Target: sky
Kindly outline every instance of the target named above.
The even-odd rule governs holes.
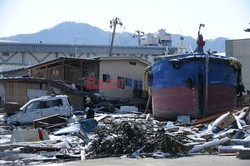
[[[153,33],[161,29],[166,29],[167,33],[180,34],[196,38],[199,24],[202,23],[206,25],[201,31],[205,39],[214,39],[218,37],[226,37],[231,39],[250,38],[250,33],[244,32],[243,29],[250,28],[250,0],[0,0],[0,37],[6,37],[18,34],[34,33],[44,29],[50,28],[60,23],[67,21],[72,21],[86,23],[100,28],[106,31],[111,31],[109,25],[109,21],[116,17],[120,18],[124,26],[124,29],[119,27],[116,30],[120,32],[124,31],[133,33],[138,30],[148,33]]]

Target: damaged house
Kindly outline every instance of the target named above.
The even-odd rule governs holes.
[[[115,99],[134,100],[141,99],[142,95],[142,79],[145,68],[150,64],[142,59],[135,57],[104,57],[92,59],[67,58],[64,57],[42,63],[28,67],[29,73],[29,78],[5,78],[0,80],[0,96],[2,100],[2,104],[6,102],[10,102],[14,101],[22,105],[29,100],[43,95],[56,94],[64,94],[68,95],[74,107],[82,106],[83,102],[83,96],[87,94],[99,93],[103,95],[108,99]]]
[[[6,103],[10,102],[14,102],[21,106],[28,102],[29,100],[43,96],[58,93],[56,94],[68,95],[72,102],[72,105],[76,107],[81,106],[82,106],[83,102],[82,101],[82,96],[85,94],[75,89],[73,89],[69,86],[63,83],[56,81],[45,79],[24,77],[26,78],[19,77],[15,77],[17,78],[4,78],[0,79],[0,93],[1,107],[5,107]]]
[[[29,67],[30,77],[41,78],[46,78],[50,80],[61,80],[68,83],[73,84],[77,89],[81,91],[98,92],[103,94],[104,96],[112,98],[134,98],[142,96],[140,93],[142,89],[142,79],[143,73],[146,67],[151,64],[141,59],[136,57],[100,57],[102,58],[90,59],[64,58],[57,59]]]

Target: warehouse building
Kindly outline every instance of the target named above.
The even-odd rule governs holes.
[[[250,38],[246,39],[228,40],[226,42],[226,56],[230,57],[234,57],[241,61],[242,67],[242,73],[243,83],[245,87],[246,90],[250,90]]]

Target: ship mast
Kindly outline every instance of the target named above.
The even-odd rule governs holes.
[[[204,42],[203,37],[201,33],[200,34],[201,27],[205,27],[205,24],[200,24],[199,27],[198,35],[197,42],[197,47],[195,51],[196,52],[199,54],[204,54],[204,49],[203,48],[205,44],[205,40]]]
[[[112,29],[113,27],[113,31],[112,36],[110,49],[109,54],[109,56],[112,56],[112,52],[114,39],[115,35],[116,27],[117,24],[121,26],[123,26],[122,22],[121,21],[117,16],[116,18],[111,20],[110,23],[110,28]]]
[[[207,113],[208,105],[208,82],[209,66],[209,55],[207,54],[205,54],[205,81],[204,98],[204,107],[203,116],[205,117]],[[197,42],[197,47],[195,51],[196,52],[199,54],[203,54],[204,56],[204,50],[203,48],[205,44],[205,40],[204,42],[203,37],[201,33],[200,32],[201,27],[205,27],[205,24],[200,24],[199,27]]]

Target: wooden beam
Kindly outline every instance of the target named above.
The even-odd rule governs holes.
[[[61,76],[61,80],[64,80],[65,78],[65,62],[66,61],[62,60],[62,66],[61,71],[62,69]]]
[[[80,61],[80,69],[81,83],[81,93],[83,90],[83,79],[82,81],[83,75],[83,61]]]
[[[46,78],[49,79],[48,69],[48,65],[47,64],[45,68],[46,72]]]
[[[199,119],[192,123],[192,126],[196,125],[210,122],[216,119],[220,116],[228,112],[229,111],[225,111],[225,112],[220,113],[206,117],[205,117],[201,119]]]

